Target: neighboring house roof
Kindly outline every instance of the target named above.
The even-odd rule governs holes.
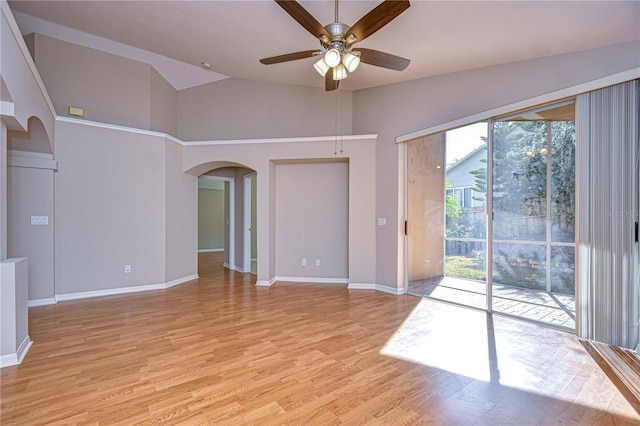
[[[486,145],[482,145],[477,148],[466,155],[462,158],[447,166],[446,168],[446,172],[449,172],[456,168],[465,163],[470,159],[477,153],[482,150],[486,148]]]

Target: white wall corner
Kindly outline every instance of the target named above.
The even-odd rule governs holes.
[[[406,289],[403,287],[404,288],[391,287],[383,285],[376,285],[376,290],[395,295],[401,295],[406,293]]]
[[[272,286],[276,281],[277,279],[274,277],[268,281],[264,280],[257,280],[255,285],[257,286],[268,287]]]
[[[376,290],[376,284],[362,283],[349,283],[348,285],[348,289],[351,290]]]
[[[28,351],[32,345],[33,342],[30,339],[29,335],[27,335],[18,348],[16,353],[0,356],[0,368],[2,368],[21,364]]]
[[[168,288],[190,281],[196,280],[200,277],[199,276],[198,274],[194,274],[189,276],[177,279],[164,284],[164,288]]]

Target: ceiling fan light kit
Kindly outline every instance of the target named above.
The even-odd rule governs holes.
[[[267,65],[321,55],[320,59],[314,63],[314,67],[319,74],[325,77],[325,90],[330,91],[338,88],[339,82],[355,71],[361,62],[371,65],[399,71],[404,70],[411,62],[407,59],[376,50],[363,48],[356,50],[352,50],[354,44],[363,40],[390,22],[411,6],[408,0],[385,0],[350,27],[338,21],[338,0],[335,1],[335,22],[324,27],[295,0],[275,0],[277,4],[302,26],[319,40],[321,47],[321,51],[307,51],[299,52],[261,59],[260,62]]]
[[[345,67],[343,64],[339,64],[339,65],[333,68],[333,80],[338,81],[342,80],[347,78],[348,75]]]
[[[343,55],[342,62],[347,69],[350,73],[354,72],[357,68],[360,62],[360,57],[350,52],[347,52]]]
[[[340,65],[341,55],[339,51],[339,50],[335,48],[330,48],[325,54],[324,59],[327,65],[333,68],[334,67],[338,66],[339,63]]]
[[[321,57],[314,65],[315,69],[317,70],[320,75],[324,77],[329,69],[330,69],[329,65],[327,64],[324,57]]]

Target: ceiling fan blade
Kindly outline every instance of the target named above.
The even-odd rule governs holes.
[[[406,0],[399,1],[397,0],[386,0],[373,9],[353,25],[347,32],[346,42],[350,44],[361,41],[371,35],[390,22],[407,9],[409,8],[410,2]],[[356,38],[355,40],[347,36],[352,33]]]
[[[325,75],[325,90],[328,91],[332,91],[338,89],[339,84],[340,80],[334,80],[333,78],[333,74],[332,69],[329,69]]]
[[[387,53],[371,49],[363,48],[359,48],[356,50],[361,52],[360,58],[361,62],[372,65],[399,71],[405,70],[411,61],[408,59],[404,58]]]
[[[330,39],[330,35],[324,27],[305,9],[296,1],[292,0],[275,0],[278,5],[282,8],[294,19],[309,32],[317,38],[324,35]]]
[[[267,58],[260,59],[261,63],[266,65],[279,63],[302,59],[314,56],[314,53],[318,53],[318,50],[306,50],[308,51],[303,51],[281,55]]]

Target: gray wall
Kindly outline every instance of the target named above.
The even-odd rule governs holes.
[[[150,98],[149,102],[150,110],[150,122],[149,129],[175,136],[177,135],[177,91],[154,69],[150,67]]]
[[[213,249],[224,249],[225,245],[225,190],[205,188],[200,187],[198,190],[198,250]]]
[[[345,162],[329,163],[276,164],[276,254],[276,277],[301,277],[348,278],[348,175],[349,164]],[[301,258],[307,258],[307,266],[301,266]],[[320,267],[315,264],[315,259],[320,259]]]
[[[54,170],[41,168],[8,167],[8,196],[11,201],[8,206],[8,254],[9,258],[22,257],[28,257],[28,300],[45,299],[54,298],[54,189]],[[31,225],[31,216],[48,216],[48,225]]]
[[[395,143],[396,137],[485,111],[583,83],[640,66],[640,43],[628,43],[561,55],[449,74],[353,92],[353,134],[375,133],[379,135],[376,150],[377,163],[376,172],[376,213],[378,217],[386,217],[388,225],[377,227],[376,238],[377,256],[377,284],[396,286],[398,279],[398,221],[405,218],[398,218],[398,162],[399,148]]]
[[[167,205],[165,190],[165,149],[164,138],[72,123],[57,122],[55,156],[60,165],[55,180],[55,213],[56,219],[55,272],[56,294],[83,292],[161,283],[165,282],[165,242],[166,230],[171,228],[176,210],[185,209],[182,204]],[[125,264],[131,265],[132,273],[124,274]],[[196,192],[196,179],[188,175],[192,179],[194,197]],[[167,192],[175,193],[176,188],[166,188]],[[174,251],[179,251],[182,247],[178,245]],[[195,215],[191,221],[195,227]]]
[[[184,146],[183,154],[185,171],[195,176],[220,166],[221,162],[245,164],[257,172],[257,228],[258,264],[257,277],[259,285],[267,285],[272,282],[276,276],[276,239],[279,232],[276,225],[276,213],[280,208],[277,202],[276,171],[278,164],[289,163],[300,163],[302,158],[310,162],[329,162],[337,158],[332,155],[335,139],[331,137],[323,138],[282,140],[271,143],[264,143],[260,141],[243,141],[236,143],[193,144]],[[375,135],[344,138],[344,154],[339,160],[349,161],[348,242],[349,284],[369,288],[375,284],[375,195],[374,190],[375,174]],[[295,198],[299,194],[289,194]]]
[[[58,115],[69,116],[67,107],[72,106],[83,108],[87,120],[120,125],[168,133],[172,135],[176,135],[177,105],[177,92],[149,65],[111,54],[65,42],[36,33],[33,37],[34,60]]]
[[[162,243],[165,249],[163,261],[165,266],[165,279],[167,283],[197,274],[197,224],[198,219],[197,206],[197,177],[183,173],[182,156],[182,146],[174,142],[161,138],[164,142],[164,166],[165,202],[162,210],[165,214],[165,221],[164,232],[167,239]],[[153,175],[155,170],[150,169],[143,171]],[[146,180],[148,176],[144,176],[141,180]]]
[[[337,120],[343,122],[342,134],[351,134],[352,94],[348,91],[326,92],[322,89],[230,78],[216,82],[180,91],[178,95],[178,137],[185,141],[196,140],[318,136],[336,135],[336,95],[341,97],[341,109],[342,117]]]

